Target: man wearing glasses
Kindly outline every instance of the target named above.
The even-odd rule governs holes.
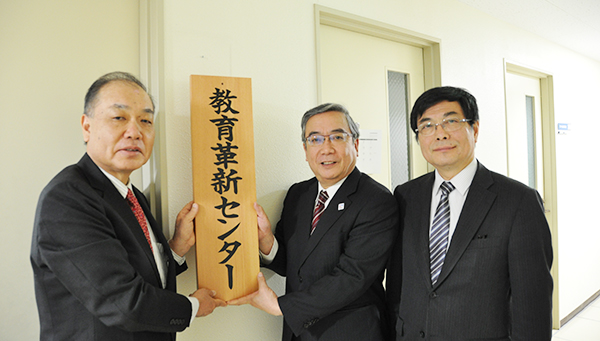
[[[160,226],[151,213],[147,199],[130,181],[131,173],[145,164],[150,157],[155,139],[155,105],[144,85],[132,74],[121,72],[113,72],[99,77],[86,92],[81,125],[86,152],[78,163],[67,167],[51,180],[41,193],[35,215],[30,258],[34,275],[35,291],[40,323],[40,340],[174,341],[177,332],[187,329],[194,317],[209,315],[214,309],[225,305],[212,290],[201,288],[188,297],[177,293],[176,275],[187,269],[184,256],[195,242],[193,221],[198,211],[198,205],[190,202],[181,210],[176,219],[173,238],[167,241]]]
[[[249,303],[273,315],[284,315],[283,340],[386,340],[387,324],[384,290],[382,284],[384,268],[397,232],[398,218],[396,201],[388,190],[355,167],[358,150],[359,129],[344,107],[336,104],[322,104],[306,112],[302,119],[302,139],[307,161],[316,177],[294,185],[288,190],[280,220],[273,235],[269,221],[262,208],[257,205],[260,250],[263,264],[286,278],[286,294],[278,298],[267,285],[263,276],[259,274],[259,291],[228,304]]]
[[[544,214],[542,201],[537,191],[504,176],[490,171],[475,159],[474,152],[479,130],[478,110],[475,98],[465,90],[452,87],[442,87],[428,90],[417,99],[411,114],[411,124],[424,157],[437,170],[397,187],[394,193],[400,209],[400,232],[389,263],[386,286],[395,340],[551,340],[551,319],[552,281],[550,270],[552,262],[551,236]]]

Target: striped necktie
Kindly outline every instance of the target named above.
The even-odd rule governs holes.
[[[327,191],[323,190],[319,193],[318,202],[315,208],[311,225],[311,229],[310,234],[312,235],[323,212],[325,207],[325,203],[328,198],[328,196]]]
[[[432,284],[436,283],[441,272],[447,250],[449,237],[450,215],[450,210],[448,197],[450,192],[456,188],[449,182],[443,182],[440,187],[442,191],[441,197],[434,216],[429,242],[430,254],[430,262],[431,278]]]

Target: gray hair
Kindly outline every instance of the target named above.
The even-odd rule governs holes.
[[[132,83],[138,86],[146,92],[151,100],[153,109],[155,108],[154,102],[150,94],[148,94],[147,90],[143,83],[130,73],[117,71],[106,74],[97,79],[90,87],[87,92],[85,96],[84,109],[84,115],[92,118],[92,113],[91,111],[95,103],[99,93],[102,88],[109,83],[115,81],[122,81]]]
[[[352,118],[349,113],[349,112],[343,105],[334,103],[324,103],[313,108],[307,111],[303,116],[301,121],[302,135],[302,141],[306,143],[306,125],[309,119],[314,116],[323,113],[332,111],[339,112],[343,114],[350,129],[351,136],[355,140],[359,138],[359,127]]]

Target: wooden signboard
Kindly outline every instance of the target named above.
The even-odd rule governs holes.
[[[238,78],[191,75],[191,92],[192,167],[193,171],[194,200],[201,207],[195,221],[197,270],[198,286],[215,290],[219,299],[228,300],[244,296],[258,290],[257,275],[259,271],[259,261],[257,219],[253,204],[256,200],[256,191],[253,130],[251,80],[247,78]]]

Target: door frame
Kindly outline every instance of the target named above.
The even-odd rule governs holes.
[[[504,59],[505,102],[505,110],[507,110],[506,96],[507,92],[506,74],[509,73],[540,79],[542,142],[543,172],[544,180],[543,182],[545,215],[549,225],[552,237],[553,257],[553,264],[551,270],[554,287],[552,301],[552,319],[553,329],[559,329],[562,324],[560,320],[558,294],[559,290],[558,271],[558,248],[557,203],[556,155],[555,130],[553,76],[549,73]],[[508,128],[507,130],[507,141],[508,139]]]
[[[147,86],[148,92],[154,100],[155,106],[155,141],[152,154],[147,163],[141,167],[141,189],[149,199],[152,214],[161,225],[165,235],[170,235],[169,224],[168,200],[166,200],[167,184],[166,147],[165,112],[164,106],[165,100],[164,63],[164,26],[163,22],[164,10],[164,0],[139,0],[140,27],[139,31],[140,47],[140,80]]]
[[[388,24],[315,4],[314,6],[315,20],[315,33],[317,72],[317,100],[321,102],[322,87],[320,69],[321,71],[320,48],[320,25],[326,25],[368,35],[409,45],[421,48],[423,49],[424,63],[424,78],[425,90],[441,85],[440,40],[429,36]],[[413,101],[417,99],[410,99]]]
[[[316,68],[317,78],[317,97],[318,103],[322,102],[321,50],[320,31],[321,25],[325,25],[399,43],[408,45],[422,49],[423,53],[423,59],[424,91],[442,85],[441,76],[440,39],[429,36],[392,25],[323,6],[316,4],[314,5],[315,27]],[[408,137],[410,154],[409,157],[413,160],[414,155],[420,155],[420,148],[415,139]],[[416,99],[409,96],[408,100],[411,109]],[[411,179],[422,174],[414,174],[413,170],[411,165]],[[427,172],[432,171],[434,168],[429,164],[427,164]]]

